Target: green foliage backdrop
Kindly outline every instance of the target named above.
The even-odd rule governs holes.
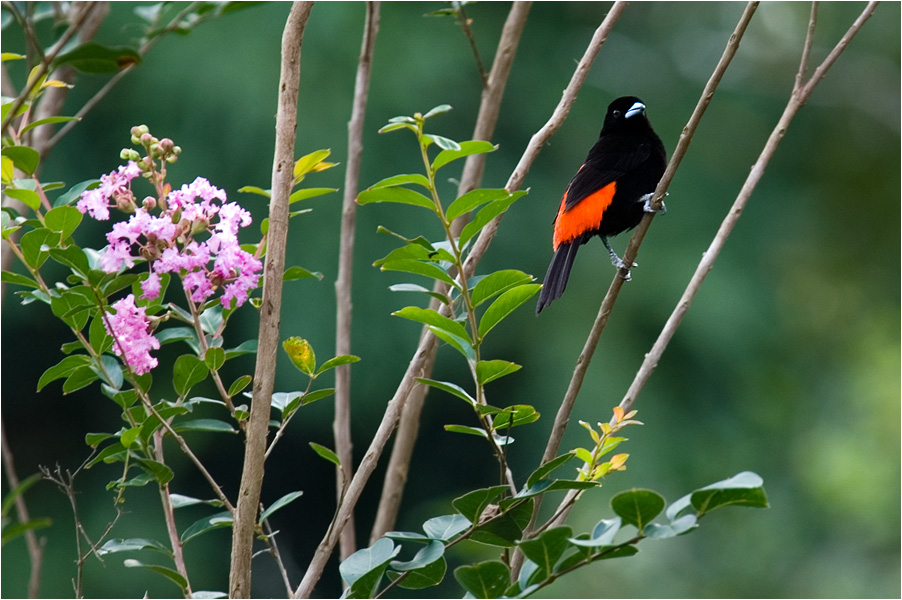
[[[653,486],[672,500],[683,492],[747,469],[763,475],[772,509],[728,512],[693,536],[643,547],[638,558],[584,568],[549,593],[578,597],[892,597],[900,594],[900,369],[899,318],[900,5],[885,2],[849,47],[792,125],[737,228],[637,405],[645,426],[631,430],[629,471],[610,476],[595,505],[573,513],[573,528],[591,529],[598,511],[617,490]],[[264,199],[236,193],[244,185],[269,186],[280,40],[288,3],[265,3],[226,16],[183,37],[168,37],[56,148],[44,167],[43,180],[73,183],[113,170],[131,126],[142,123],[186,149],[171,174],[174,182],[206,177],[263,219]],[[738,191],[790,93],[809,13],[807,3],[765,3],[760,7],[671,187],[667,215],[655,221],[584,383],[573,419],[606,420],[624,392]],[[550,257],[551,221],[562,191],[597,135],[607,102],[620,95],[638,95],[670,151],[743,7],[736,3],[636,3],[628,7],[604,47],[565,125],[542,152],[525,181],[531,192],[510,209],[486,258],[486,269],[515,268],[541,276]],[[420,166],[415,147],[401,136],[375,133],[387,118],[450,103],[454,110],[431,121],[432,132],[468,140],[478,104],[480,83],[467,42],[453,19],[422,16],[442,4],[407,2],[384,4],[367,111],[361,186]],[[2,400],[4,424],[21,478],[55,462],[73,469],[86,457],[85,432],[118,428],[116,415],[93,387],[63,397],[58,384],[34,393],[39,374],[59,360],[68,331],[40,305],[20,306],[8,289],[2,303]],[[510,460],[526,468],[540,459],[546,433],[613,270],[600,242],[582,250],[565,296],[537,319],[528,308],[513,314],[489,343],[490,351],[526,367],[494,385],[493,395],[534,405],[544,416],[531,435],[522,432]],[[372,204],[358,210],[354,308],[352,396],[356,450],[362,452],[415,347],[420,328],[389,315],[409,301],[386,289],[404,278],[370,266],[395,246],[374,230],[379,223],[426,234],[419,212]],[[545,122],[609,3],[538,3],[533,7],[509,82],[482,185],[501,188],[529,138]],[[297,154],[331,147],[332,159],[343,162],[364,7],[360,2],[315,5],[304,40]],[[331,404],[320,401],[293,425],[268,466],[264,502],[301,488],[305,495],[273,518],[283,555],[296,581],[328,523],[334,503],[332,466],[316,458],[307,441],[331,445]],[[337,266],[340,201],[337,194],[309,201],[314,211],[293,221],[288,260],[326,276],[287,283],[281,337],[302,336],[327,355],[334,345],[334,282]],[[428,517],[448,511],[451,499],[476,486],[491,485],[495,473],[468,470],[468,455],[484,452],[478,441],[443,431],[460,407],[439,393],[430,393],[399,528],[414,528]],[[69,596],[75,553],[69,502],[51,484],[41,482],[27,496],[32,516],[51,516],[42,594]],[[166,584],[112,559],[88,562],[86,592],[89,596],[169,594]],[[229,532],[223,529],[186,548],[187,560],[195,566],[198,588],[224,588]],[[98,466],[79,478],[84,523],[97,531],[111,516],[110,495],[100,491],[113,476]],[[821,60],[861,9],[858,4],[824,3],[812,59]],[[238,487],[241,446],[199,437],[198,447],[230,494]],[[490,62],[509,4],[483,3],[468,7],[479,49]],[[130,493],[118,537],[162,536],[141,513],[159,511],[152,489]],[[21,596],[27,579],[24,543],[4,546],[2,596]],[[115,3],[97,41],[117,46],[134,33],[133,3]],[[461,360],[443,347],[434,377],[445,380],[467,379]],[[280,594],[277,575],[261,560],[253,582],[256,595]],[[306,384],[282,355],[276,391],[293,391]],[[360,539],[365,539],[378,495],[370,491],[357,511]],[[81,76],[71,96],[75,107],[103,83],[100,77]],[[254,336],[256,321],[248,310],[230,332],[235,342]],[[341,168],[319,175],[317,185],[341,187]],[[337,570],[333,567],[322,590],[339,594]],[[3,51],[16,51],[15,31],[4,31]],[[203,482],[189,483],[179,493],[204,496]]]

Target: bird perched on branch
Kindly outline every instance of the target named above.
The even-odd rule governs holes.
[[[628,96],[616,99],[609,105],[599,137],[565,191],[554,221],[553,238],[554,255],[548,268],[537,306],[537,314],[563,294],[577,252],[580,246],[596,235],[601,238],[611,257],[612,264],[619,269],[629,269],[611,248],[608,238],[635,227],[641,220],[644,212],[650,211],[649,201],[666,168],[666,152],[660,138],[653,130],[646,114],[646,106],[639,98]]]

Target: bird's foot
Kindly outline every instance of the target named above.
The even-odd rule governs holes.
[[[659,209],[654,209],[651,205],[652,200],[654,195],[653,193],[643,195],[640,199],[643,203],[643,209],[645,212],[666,214],[667,210],[666,206],[662,199]],[[666,197],[670,194],[665,192],[664,197]]]

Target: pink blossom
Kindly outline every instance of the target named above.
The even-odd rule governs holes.
[[[157,273],[151,272],[146,280],[141,283],[143,293],[141,298],[152,300],[158,298],[161,290],[161,283],[159,275]]]
[[[145,308],[136,306],[134,295],[130,294],[112,305],[115,313],[107,314],[104,322],[107,333],[113,337],[114,341],[112,348],[116,355],[122,357],[127,366],[138,376],[148,372],[158,365],[158,360],[150,355],[150,350],[160,349],[160,341],[149,332],[150,324],[147,318]]]
[[[119,166],[117,170],[101,177],[101,182],[98,188],[84,192],[76,206],[81,213],[88,213],[97,220],[109,220],[109,202],[112,198],[114,202],[120,197],[131,197],[130,181],[141,174],[141,168],[132,160],[126,165]]]

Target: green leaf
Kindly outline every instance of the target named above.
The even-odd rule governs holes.
[[[459,244],[462,248],[485,227],[490,222],[495,218],[504,213],[514,202],[527,193],[526,191],[516,191],[506,198],[493,202],[480,209],[472,221],[463,228],[459,240]]]
[[[759,475],[747,471],[725,480],[704,487],[691,493],[691,501],[698,513],[699,517],[719,507],[730,505],[746,506],[766,509],[769,505],[763,487],[763,480]]]
[[[531,519],[534,500],[531,498],[513,507],[481,525],[473,532],[471,539],[476,542],[503,547],[511,547],[517,544],[522,537],[523,532]]]
[[[68,239],[82,221],[82,214],[77,208],[70,206],[60,206],[49,211],[45,214],[45,226],[52,231],[61,233],[62,239]],[[87,273],[87,267],[84,272]],[[87,258],[85,262],[87,266]]]
[[[423,120],[425,120],[435,116],[449,112],[452,108],[451,105],[445,104],[441,104],[431,109],[422,116]]]
[[[646,537],[660,539],[675,537],[688,532],[697,527],[697,518],[695,514],[687,514],[675,520],[668,524],[651,523],[647,525],[644,532]]]
[[[510,193],[505,189],[476,189],[468,192],[454,200],[448,207],[446,211],[446,219],[450,222],[484,204],[508,197]]]
[[[120,438],[120,442],[124,448],[129,448],[134,442],[137,438],[141,431],[141,426],[137,426],[126,430],[121,433]]]
[[[309,444],[314,451],[321,457],[325,459],[339,467],[341,466],[340,460],[336,453],[322,445],[318,444],[314,442],[309,442]]]
[[[400,546],[396,547],[390,539],[383,537],[378,540],[370,547],[359,550],[351,555],[340,564],[339,569],[342,578],[348,583],[349,587],[347,598],[373,598],[388,564],[401,550]]]
[[[258,342],[255,338],[244,342],[234,348],[226,350],[226,360],[230,360],[235,357],[247,354],[252,354],[257,352],[257,346]]]
[[[416,206],[428,209],[435,212],[436,208],[433,200],[417,192],[403,187],[391,186],[389,187],[371,188],[360,193],[357,198],[357,203],[361,205],[386,202],[404,204]]]
[[[52,205],[55,207],[70,205],[77,201],[86,190],[95,188],[99,185],[100,181],[99,179],[90,179],[78,183],[74,185],[65,193],[56,198]]]
[[[559,468],[574,458],[574,454],[570,452],[559,456],[543,464],[530,475],[527,481],[526,488],[528,489],[540,481],[545,480],[550,473]]]
[[[149,474],[162,485],[164,485],[170,481],[174,475],[171,469],[166,465],[158,461],[148,459],[137,458],[133,459]]]
[[[265,190],[259,187],[255,186],[245,186],[237,190],[240,193],[249,193],[259,195],[267,198],[271,198],[271,190]]]
[[[341,365],[359,362],[360,358],[353,355],[340,355],[326,361],[317,369],[316,374],[317,376],[329,370]]]
[[[339,191],[337,188],[303,188],[305,189],[300,189],[292,193],[289,197],[289,204],[331,193]]]
[[[143,538],[131,538],[127,539],[109,539],[96,551],[99,556],[121,552],[144,550],[154,550],[172,557],[171,551],[166,546],[159,542],[154,540]]]
[[[383,262],[380,268],[384,271],[397,271],[411,273],[428,277],[441,281],[449,285],[459,289],[459,286],[455,280],[448,275],[447,271],[435,263],[409,259],[402,259]]]
[[[333,395],[335,392],[335,388],[323,388],[325,389],[316,390],[303,395],[301,398],[300,405],[304,406]]]
[[[45,262],[49,255],[49,249],[58,246],[60,239],[60,234],[45,228],[37,228],[23,235],[20,241],[20,246],[26,263],[33,268],[37,269]]]
[[[449,424],[444,425],[444,429],[449,432],[459,433],[478,436],[483,438],[488,439],[488,434],[482,429],[468,426]]]
[[[106,47],[94,42],[86,42],[67,52],[58,55],[53,62],[51,71],[65,65],[71,66],[84,73],[113,73],[141,62],[141,54],[134,50],[126,47]]]
[[[173,429],[178,432],[196,431],[211,432],[238,433],[229,423],[220,420],[212,419],[194,419],[180,422],[173,425]]]
[[[610,546],[621,527],[622,521],[620,517],[613,517],[615,518],[601,520],[594,528],[588,539],[571,538],[569,541],[574,545],[586,547],[593,547]]]
[[[395,292],[403,292],[407,291],[412,292],[417,292],[426,294],[438,300],[444,304],[448,304],[448,299],[442,294],[417,284],[403,283],[399,284],[396,284],[389,286],[389,290]],[[31,287],[37,287],[35,283]]]
[[[530,540],[521,542],[519,546],[526,557],[536,563],[541,571],[547,574],[553,574],[555,565],[564,553],[570,546],[569,540],[572,536],[572,530],[568,525],[547,530],[538,537]]]
[[[494,416],[492,427],[495,430],[505,429],[527,424],[534,422],[540,418],[540,414],[532,406],[526,405],[513,405],[504,409]]]
[[[472,523],[478,522],[484,511],[490,504],[494,503],[505,491],[509,489],[508,486],[501,485],[488,488],[475,490],[457,498],[452,501],[452,506]]]
[[[465,327],[458,322],[451,319],[440,314],[435,310],[409,306],[393,313],[392,314],[406,319],[434,326],[444,331],[463,339],[470,339]]]
[[[54,116],[37,120],[28,124],[20,132],[20,134],[24,133],[36,127],[44,125],[62,123],[72,121],[80,121],[81,119],[77,117],[61,116]]]
[[[90,268],[88,259],[83,250],[73,244],[65,248],[51,248],[49,252],[52,259],[61,264],[69,267],[81,278],[87,278]],[[72,208],[70,207],[61,207],[64,208]]]
[[[213,530],[232,526],[233,520],[231,514],[227,511],[223,511],[203,518],[195,522],[183,531],[180,539],[183,544],[196,537]]]
[[[665,501],[661,495],[651,490],[634,489],[617,494],[611,500],[611,506],[615,513],[621,517],[624,523],[634,525],[641,534],[647,524],[651,522],[664,509]]]
[[[37,385],[37,392],[41,391],[48,383],[68,376],[79,369],[85,367],[91,363],[91,359],[85,355],[74,355],[63,358],[60,362],[46,370],[41,376]]]
[[[478,328],[479,337],[482,338],[502,320],[508,315],[525,302],[541,289],[541,284],[525,284],[510,289],[499,296],[489,307],[483,315]]]
[[[48,527],[52,524],[52,520],[48,518],[37,518],[22,522],[4,528],[2,535],[2,545],[3,545],[30,530],[34,530]]]
[[[4,517],[4,521],[15,501],[18,497],[22,495],[31,487],[42,479],[41,473],[35,473],[23,480],[12,490],[4,497],[0,513]]]
[[[441,167],[457,159],[474,154],[487,153],[495,150],[499,147],[486,141],[472,140],[474,141],[465,141],[459,143],[459,149],[444,150],[437,155],[432,164],[433,173]],[[449,216],[449,221],[452,220]]]
[[[230,386],[228,392],[229,396],[233,397],[238,394],[242,391],[250,384],[253,379],[251,375],[243,375],[234,381]]]
[[[277,500],[264,511],[262,513],[259,519],[261,522],[269,517],[278,510],[282,508],[300,497],[304,493],[301,491],[297,491],[286,494]]]
[[[64,394],[68,394],[83,388],[89,385],[99,379],[99,375],[90,367],[80,367],[72,372],[67,378],[63,385],[62,389]]]
[[[534,281],[531,276],[519,270],[502,270],[490,274],[480,279],[473,289],[471,296],[471,300],[474,306],[478,306],[488,299],[493,297],[510,289]]]
[[[423,567],[414,570],[406,571],[407,577],[399,584],[401,588],[413,590],[418,590],[433,586],[440,584],[443,580],[447,570],[447,564],[444,557],[440,557],[439,559]],[[433,544],[437,544],[444,548],[440,542],[430,542],[430,546]],[[419,551],[422,552],[426,551],[426,548]]]
[[[403,562],[401,561],[393,561],[389,564],[389,568],[395,571],[402,572],[412,571],[420,569],[437,561],[443,557],[444,551],[444,544],[438,540],[430,540],[426,546],[420,549],[410,561]]]
[[[454,577],[462,587],[474,597],[481,599],[498,598],[503,595],[510,582],[510,570],[502,561],[485,561],[471,566],[467,565],[461,566],[454,570]]]
[[[27,276],[20,274],[7,271],[3,271],[0,275],[0,281],[32,288],[39,288],[39,285],[34,280]]]
[[[451,394],[463,400],[472,406],[476,406],[476,400],[469,395],[464,389],[457,385],[449,382],[445,382],[424,378],[417,378],[416,381]]]
[[[194,355],[187,354],[178,357],[173,368],[173,385],[176,392],[180,397],[187,395],[188,391],[195,385],[203,381],[208,376],[209,370],[206,364]]]
[[[369,189],[374,189],[384,187],[388,187],[411,184],[419,185],[429,190],[429,181],[423,174],[401,174],[384,179],[372,185]]]
[[[421,138],[428,140],[444,150],[448,150],[457,151],[461,150],[460,144],[456,141],[446,137],[434,134],[423,134]]]
[[[4,191],[4,195],[20,201],[33,210],[36,211],[41,207],[41,198],[35,191],[23,188],[6,188]]]
[[[166,567],[145,564],[135,559],[128,559],[123,562],[125,567],[133,568],[137,567],[146,569],[156,573],[168,579],[180,587],[183,592],[187,590],[188,584],[184,577],[174,570]]]
[[[431,518],[423,523],[423,530],[428,537],[434,540],[449,541],[459,534],[466,530],[471,526],[471,522],[463,516],[459,514],[452,514]]]
[[[225,362],[225,351],[220,347],[209,347],[204,355],[204,362],[210,371],[217,371],[222,367]]]
[[[440,329],[434,326],[428,326],[429,330],[437,337],[451,346],[463,355],[466,360],[471,363],[475,362],[475,351],[472,346],[472,342],[467,338],[462,338]]]
[[[29,175],[33,174],[37,168],[40,158],[38,151],[28,146],[16,145],[18,146],[7,146],[2,149],[2,155],[10,159],[15,167]],[[8,194],[11,190],[7,189],[3,193]]]
[[[323,274],[319,272],[312,272],[299,266],[292,266],[285,271],[283,275],[283,281],[296,280],[306,278],[312,278],[321,279],[323,278]]]
[[[282,342],[283,349],[295,367],[308,376],[313,376],[316,368],[316,362],[315,353],[310,343],[305,339],[295,336],[293,336]]]
[[[322,149],[310,153],[298,159],[294,164],[293,173],[296,183],[303,179],[307,173],[323,170],[323,161],[331,154],[331,150],[327,149]]]
[[[519,370],[521,366],[514,363],[502,360],[491,360],[489,361],[479,361],[476,366],[477,381],[482,385]]]

